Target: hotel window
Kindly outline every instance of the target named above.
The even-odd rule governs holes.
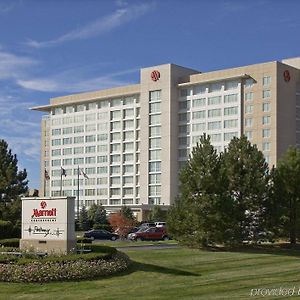
[[[119,152],[121,149],[121,144],[119,143],[115,143],[117,144],[112,144],[111,147],[111,151],[114,152]]]
[[[84,132],[84,126],[82,125],[78,126],[75,126],[74,129],[74,133],[79,133]]]
[[[178,115],[179,121],[188,121],[189,117],[189,113],[181,113]],[[151,115],[150,118],[152,117]]]
[[[245,81],[245,88],[249,88],[253,86],[254,82],[255,81],[251,78],[247,79]]]
[[[96,172],[96,168],[94,167],[87,167],[89,168],[85,168],[85,173],[89,175],[90,174],[95,174]]]
[[[110,167],[111,173],[112,174],[119,174],[120,172],[120,166],[112,166]]]
[[[132,176],[126,176],[124,177],[123,178],[123,183],[124,185],[129,184],[133,184],[133,181],[134,177]]]
[[[238,132],[227,132],[229,133],[224,133],[224,141],[229,141],[234,137],[238,136]]]
[[[221,140],[221,134],[211,134],[209,135],[211,139],[211,142],[220,142]]]
[[[181,110],[185,110],[190,108],[190,102],[189,100],[187,101],[180,101],[179,104],[179,109]],[[150,111],[151,113],[151,108]]]
[[[206,111],[204,110],[202,111],[197,111],[192,113],[192,119],[202,119],[206,117]]]
[[[105,108],[109,106],[109,101],[107,100],[100,100],[98,103],[98,108],[101,108],[99,109],[104,108]]]
[[[246,118],[245,121],[245,127],[252,127],[253,123],[253,119],[251,118]]]
[[[108,134],[98,134],[97,139],[99,141],[107,141],[108,138]]]
[[[63,134],[72,134],[73,132],[73,128],[71,127],[65,127],[67,128],[63,128]]]
[[[84,163],[84,158],[74,158],[73,163],[74,161],[74,165],[80,165]]]
[[[53,115],[56,115],[63,114],[63,110],[60,106],[59,108],[55,108],[53,111]]]
[[[238,81],[227,81],[226,80],[225,85],[226,90],[228,90],[237,89],[238,87]]]
[[[111,130],[120,130],[121,128],[121,122],[119,121],[114,121],[116,122],[111,122]]]
[[[133,154],[124,154],[124,158],[123,156],[124,162],[131,162],[135,159],[134,158]]]
[[[97,195],[102,196],[106,196],[108,193],[107,188],[100,188],[98,189],[97,190]]]
[[[124,137],[124,140],[130,140],[134,139],[134,131],[128,131],[123,133]]]
[[[236,128],[238,125],[238,121],[237,119],[234,119],[230,120],[225,120],[224,123],[224,128]]]
[[[124,174],[129,173],[133,173],[134,172],[134,168],[133,165],[125,165],[124,164],[123,169]]]
[[[221,96],[216,96],[214,97],[209,97],[208,100],[208,105],[217,105],[221,103],[221,98],[222,100]]]
[[[89,132],[96,131],[96,124],[90,124],[85,126],[87,127],[85,128],[86,132]]]
[[[56,160],[52,160],[51,165],[54,166],[61,166],[61,160],[59,159],[54,159]]]
[[[124,196],[127,195],[133,195],[133,188],[132,187],[130,188],[124,188],[123,191]]]
[[[85,189],[85,196],[94,196],[95,194],[95,189]]]
[[[188,153],[187,149],[179,149],[178,152],[178,156],[182,158],[182,157],[185,158],[187,157]]]
[[[189,143],[189,138],[187,137],[181,137],[177,140],[179,141],[179,145],[188,145]]]
[[[217,121],[213,122],[208,122],[208,130],[212,130],[221,129],[221,121]]]
[[[60,135],[61,133],[61,129],[52,129],[52,135]]]
[[[90,102],[92,103],[88,103],[86,109],[89,110],[96,109],[97,107],[97,103],[95,102]]]
[[[198,107],[205,106],[206,104],[206,98],[201,98],[199,99],[193,99],[193,107]]]
[[[150,150],[149,153],[149,160],[160,160],[161,158],[161,150]]]
[[[85,153],[95,153],[96,151],[96,146],[89,146],[85,147]]]
[[[99,112],[97,118],[98,116],[98,120],[102,120],[100,121],[105,120],[108,118],[108,114],[110,113],[106,112]]]
[[[252,101],[253,99],[253,94],[254,96],[253,92],[248,92],[246,93],[245,94],[245,100],[248,101]]]
[[[189,126],[185,125],[180,125],[179,128],[179,134],[189,134]]]
[[[152,125],[160,124],[161,122],[161,115],[150,115],[149,120],[149,124]]]
[[[95,178],[89,178],[87,179],[86,177],[85,181],[85,185],[95,185]]]
[[[108,145],[98,145],[97,148],[97,152],[107,152],[108,150]]]
[[[271,135],[271,130],[269,129],[263,129],[262,132],[262,137],[265,138],[269,138]]]
[[[149,145],[150,143],[149,147],[152,148],[160,148],[161,146],[161,138],[152,138],[151,140],[150,138]]]
[[[97,167],[97,174],[107,174],[108,170],[109,169],[105,166],[101,167]]]
[[[94,157],[86,157],[85,159],[85,163],[88,164],[95,164],[96,162],[96,158]]]
[[[263,98],[267,98],[271,97],[271,91],[269,90],[263,90]]]
[[[119,185],[121,183],[121,179],[118,175],[118,177],[111,177],[111,185]]]
[[[97,159],[97,163],[106,163],[108,161],[108,157],[105,155],[101,155],[103,156],[98,156]]]
[[[230,103],[237,102],[238,100],[238,95],[236,94],[231,94],[229,95],[225,95],[224,98],[224,103]]]
[[[269,112],[270,110],[271,104],[269,103],[263,103],[263,112]]]
[[[123,146],[125,152],[128,151],[132,151],[134,148],[134,143],[132,142],[128,142],[130,143],[124,143]]]
[[[72,138],[71,137],[69,138],[63,138],[63,145],[73,144],[72,143]]]
[[[84,104],[80,104],[75,107],[76,111],[77,112],[81,112],[85,110],[85,105]]]
[[[91,114],[87,114],[85,117],[86,121],[95,121],[96,119],[96,113],[89,113]]]
[[[193,90],[193,94],[195,95],[204,94],[206,93],[206,86],[202,85],[198,85],[200,86],[194,86]]]
[[[152,102],[161,100],[161,90],[157,90],[155,91],[151,91],[149,96],[150,102]]]
[[[264,125],[266,125],[270,124],[271,120],[271,117],[269,116],[263,116],[262,119],[262,124]]]
[[[213,110],[208,110],[208,118],[215,117],[217,117],[221,116],[221,109],[211,109]]]
[[[270,143],[268,142],[264,142],[262,145],[263,151],[270,151]]]
[[[129,109],[124,109],[123,114],[125,119],[128,118],[133,117],[134,115],[134,109],[132,108],[127,108]]]
[[[52,170],[51,174],[53,177],[57,177],[61,175],[61,170],[59,169],[57,170]]]
[[[52,150],[52,156],[57,156],[61,155],[61,149],[54,149],[56,150]]]
[[[209,90],[211,92],[218,92],[222,90],[222,88],[223,84],[221,83],[212,83],[211,85],[210,83]]]
[[[121,111],[119,110],[115,111],[112,111],[111,114],[111,120],[120,119],[121,117]]]
[[[245,108],[245,113],[253,113],[253,105],[246,105]]]
[[[114,154],[116,155],[111,155],[111,162],[112,164],[117,163],[119,163],[121,159],[121,158],[120,154]]]
[[[121,137],[121,133],[117,132],[116,133],[112,133],[111,136],[111,142],[113,142],[120,141]]]
[[[112,99],[110,103],[111,104],[111,108],[112,107],[120,106],[122,103],[121,104],[121,99]]]
[[[74,154],[80,154],[84,153],[84,147],[74,147]]]
[[[252,139],[252,131],[245,131],[245,135],[249,141],[250,140]]]
[[[97,178],[97,184],[100,185],[106,185],[108,181],[108,178],[107,177],[103,177],[101,178]]]
[[[111,188],[110,191],[111,196],[119,196],[120,194],[120,188]]]
[[[63,155],[71,155],[72,153],[72,148],[64,148],[63,151]]]
[[[139,118],[140,116],[140,109],[138,106],[136,109],[136,117]]]
[[[149,195],[152,196],[161,195],[161,186],[149,186]]]
[[[134,97],[127,97],[123,99],[123,105],[130,105],[134,104],[134,99],[135,101]]]
[[[192,144],[195,144],[199,142],[200,141],[200,137],[202,136],[193,136],[192,139]]]
[[[73,123],[73,119],[74,121],[73,117],[67,117],[63,118],[63,124],[69,124]]]
[[[180,92],[180,96],[183,97],[187,97],[188,95],[188,90],[186,89],[181,89]]]
[[[206,124],[204,123],[195,123],[197,124],[192,124],[192,129],[193,133],[195,131],[204,131],[206,128]]]
[[[271,77],[269,76],[264,76],[263,79],[263,86],[266,86],[271,84]]]
[[[238,114],[238,107],[226,107],[228,108],[224,108],[224,115],[227,116],[234,115]]]
[[[61,145],[61,139],[53,139],[52,142],[52,146],[56,146]]]
[[[53,124],[51,125],[60,125],[61,123],[61,119],[52,119],[51,123]]]
[[[149,172],[160,172],[161,170],[161,162],[150,162],[149,165]]]
[[[150,137],[154,137],[162,135],[161,134],[161,126],[153,126],[155,127],[150,127],[150,134],[149,132]]]
[[[96,135],[89,135],[85,137],[85,142],[95,142],[96,140]]]
[[[161,102],[157,102],[155,103],[150,103],[149,106],[149,113],[156,113],[161,111]]]
[[[124,124],[124,128],[125,130],[128,129],[132,129],[134,126],[134,121],[132,120],[127,120],[122,124]]]
[[[78,137],[74,137],[74,141],[75,145],[77,143],[84,143],[84,136],[76,136]]]

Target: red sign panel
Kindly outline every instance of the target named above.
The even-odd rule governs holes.
[[[160,72],[156,70],[155,70],[151,72],[151,79],[154,81],[158,81],[160,78]]]

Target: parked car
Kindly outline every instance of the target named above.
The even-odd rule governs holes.
[[[165,228],[161,227],[150,227],[143,231],[138,231],[129,235],[128,238],[135,241],[150,240],[169,240],[170,238],[167,233]]]
[[[91,230],[87,232],[85,232],[83,236],[89,238],[93,239],[97,239],[112,240],[113,241],[119,238],[119,235],[105,230]]]
[[[155,227],[156,226],[154,222],[144,222],[146,223],[142,223],[139,227],[140,228],[146,228]]]
[[[166,222],[155,222],[155,226],[158,227],[165,227],[166,226]]]

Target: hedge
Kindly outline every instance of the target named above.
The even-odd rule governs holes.
[[[19,238],[12,238],[10,239],[4,239],[0,240],[0,248],[1,246],[4,247],[12,247],[19,248],[19,244],[20,240]]]

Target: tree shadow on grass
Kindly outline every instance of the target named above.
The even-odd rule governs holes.
[[[182,270],[165,267],[152,264],[136,262],[137,261],[132,261],[132,262],[128,269],[120,273],[115,275],[116,276],[121,276],[126,275],[139,271],[164,274],[179,276],[201,276],[201,274],[199,274]]]

